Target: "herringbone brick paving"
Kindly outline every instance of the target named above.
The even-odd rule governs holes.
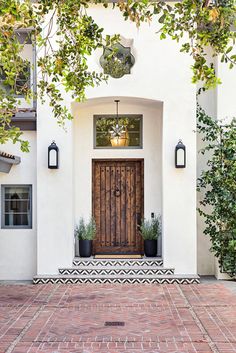
[[[139,353],[236,353],[236,295],[223,284],[214,282],[197,285],[94,285],[89,284],[79,285],[0,285],[0,353]],[[115,327],[105,326],[105,321],[123,321],[126,325]]]

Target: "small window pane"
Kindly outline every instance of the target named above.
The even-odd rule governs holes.
[[[94,116],[95,128],[94,126],[95,133],[95,148],[142,148],[142,115],[129,115],[127,116],[119,115],[118,121],[116,116],[110,115],[102,115],[100,116]]]
[[[140,144],[140,138],[139,133],[132,133],[132,134],[130,133],[129,137],[130,145],[133,146],[139,146]]]
[[[13,227],[18,226],[23,227],[21,226],[26,226],[26,227],[30,225],[30,220],[28,214],[16,214],[12,213],[10,214],[5,214],[5,226]]]
[[[25,61],[21,72],[19,72],[18,76],[17,76],[13,86],[10,85],[5,82],[6,78],[6,74],[5,73],[2,65],[0,65],[0,88],[6,90],[4,91],[13,93],[18,96],[23,96],[29,91],[31,78],[30,77],[30,63],[27,61]]]
[[[32,224],[32,210],[31,203],[32,205],[31,194],[31,186],[2,186],[2,227],[17,228],[31,228]]]

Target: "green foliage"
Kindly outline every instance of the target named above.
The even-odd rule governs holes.
[[[60,125],[64,126],[66,120],[72,119],[70,111],[63,103],[63,91],[70,92],[71,98],[77,101],[84,101],[87,88],[94,87],[107,80],[107,76],[90,70],[88,63],[88,57],[92,55],[97,48],[112,48],[119,39],[118,35],[113,36],[103,35],[103,30],[87,12],[90,2],[86,0],[38,0],[37,4],[29,0],[0,0],[0,76],[4,75],[5,81],[0,89],[0,143],[4,143],[10,140],[14,143],[19,142],[23,151],[29,150],[29,145],[22,137],[22,132],[11,125],[11,116],[18,111],[19,103],[14,94],[18,91],[17,80],[25,74],[29,62],[22,59],[20,54],[25,44],[19,44],[17,29],[31,28],[29,35],[38,48],[37,63],[40,71],[38,77],[38,96],[43,102],[47,98],[52,109],[54,116]],[[213,62],[209,64],[206,60],[206,47],[211,47],[214,56],[220,55],[222,62],[228,63],[230,68],[234,67],[236,60],[236,55],[233,51],[236,35],[232,29],[235,22],[235,0],[219,0],[212,2],[208,0],[185,0],[175,3],[171,6],[163,1],[151,2],[147,0],[136,1],[128,0],[114,3],[112,7],[118,7],[121,11],[125,20],[129,19],[139,25],[143,22],[150,22],[157,16],[160,27],[160,38],[164,39],[168,36],[174,40],[181,43],[181,51],[187,53],[193,57],[193,83],[202,82],[204,90],[215,86],[221,81],[217,78]],[[32,99],[35,94],[30,86],[26,85],[21,88],[27,100]],[[109,3],[105,0],[95,0],[95,4],[100,3],[106,8]],[[115,74],[120,76],[120,66],[117,65]],[[56,41],[56,45],[52,41],[52,36]]]
[[[60,125],[64,126],[66,119],[73,119],[70,110],[63,103],[63,91],[71,93],[71,99],[82,102],[85,98],[85,90],[89,87],[94,87],[107,80],[107,76],[94,71],[90,71],[87,62],[88,57],[97,49],[113,45],[117,40],[119,36],[103,36],[103,31],[87,13],[88,1],[78,0],[39,0],[37,4],[33,4],[30,0],[0,0],[0,40],[1,44],[0,51],[0,75],[5,78],[0,91],[0,143],[4,143],[11,139],[13,143],[20,142],[22,151],[27,151],[29,147],[28,143],[22,139],[22,132],[11,125],[11,116],[17,112],[19,104],[14,93],[23,93],[28,101],[34,96],[33,87],[26,85],[17,92],[17,81],[25,72],[30,62],[21,59],[20,55],[25,43],[19,44],[17,29],[33,28],[29,35],[38,48],[38,57],[37,64],[39,69],[38,82],[38,96],[43,102],[48,99],[54,115]],[[50,40],[56,39],[56,45]]]
[[[147,219],[142,220],[141,224],[139,227],[141,235],[142,236],[144,240],[156,240],[161,234],[161,220],[160,216],[156,216],[150,220],[145,220]]]
[[[0,0],[0,59],[1,67],[0,74],[4,77],[3,84],[0,88],[0,143],[2,144],[10,140],[14,143],[20,142],[22,151],[29,151],[29,142],[22,140],[22,133],[19,128],[17,128],[11,125],[11,117],[17,110],[19,103],[14,93],[19,93],[17,85],[17,81],[19,77],[24,76],[29,64],[28,61],[22,59],[20,53],[24,45],[19,43],[16,30],[20,28],[27,28],[35,26],[31,3],[30,1],[26,1]],[[25,86],[23,89],[26,99],[30,97],[29,88]]]
[[[78,237],[79,240],[92,240],[95,238],[96,232],[96,225],[95,221],[93,217],[91,217],[88,223],[85,223],[83,218],[80,219],[79,224],[75,229],[75,236]]]
[[[100,63],[103,69],[105,74],[109,75],[114,78],[120,78],[124,76],[125,74],[129,74],[131,68],[134,64],[135,60],[128,47],[125,47],[119,43],[117,43],[111,47],[107,47],[104,51],[102,56],[100,59]]]
[[[216,75],[213,59],[209,64],[206,59],[206,48],[211,48],[212,52],[212,60],[216,55],[221,55],[221,61],[229,64],[230,69],[234,67],[236,63],[236,54],[232,52],[236,37],[236,32],[232,30],[236,22],[236,5],[235,0],[221,0],[212,2],[208,0],[185,0],[175,3],[171,6],[166,2],[149,2],[145,0],[139,2],[139,3],[129,0],[126,2],[122,2],[118,4],[125,18],[133,21],[139,26],[141,22],[145,22],[153,20],[154,16],[158,14],[158,21],[161,26],[159,31],[160,39],[164,39],[168,36],[173,40],[181,43],[181,47],[180,51],[190,54],[193,59],[193,63],[192,68],[193,72],[192,83],[202,82],[202,90],[216,87],[221,81]]]
[[[200,204],[199,214],[205,216],[205,228],[204,233],[210,237],[212,245],[211,250],[218,259],[222,270],[228,272],[230,276],[236,276],[236,120],[234,117],[230,123],[224,124],[209,117],[205,113],[199,106],[197,114],[198,120],[197,130],[201,133],[206,144],[206,147],[200,151],[203,154],[210,152],[210,157],[207,163],[208,169],[203,171],[198,181],[198,190],[204,190],[204,197]]]
[[[124,62],[122,62],[113,57],[111,58],[106,58],[105,56],[105,61],[103,66],[104,72],[105,74],[109,74],[111,77],[116,78],[120,78],[124,76],[126,74],[130,72],[129,59],[128,55],[127,58],[124,59]]]

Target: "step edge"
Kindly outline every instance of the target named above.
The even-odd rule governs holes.
[[[130,270],[128,269],[137,270],[174,270],[176,269],[171,267],[153,266],[154,267],[148,266],[147,267],[141,266],[143,267],[136,266],[128,267],[130,266],[124,267],[126,266],[108,266],[110,267],[104,266],[92,266],[87,268],[85,267],[73,266],[75,267],[60,267],[59,270],[96,270],[94,269],[101,270]]]
[[[151,257],[133,258],[100,258],[100,259],[92,257],[75,257],[74,256],[73,261],[152,261],[156,260],[163,261],[163,258],[161,257]]]
[[[116,279],[123,278],[139,278],[137,279],[144,278],[142,279],[149,278],[161,278],[159,279],[166,278],[185,279],[191,278],[194,279],[199,279],[201,278],[197,275],[178,275],[174,274],[168,275],[144,275],[146,276],[140,275],[141,276],[135,275],[122,275],[118,276],[114,275],[90,275],[92,276],[87,275],[67,275],[60,274],[56,275],[39,275],[32,277],[35,279],[57,279],[61,278],[70,279],[84,279],[88,278],[88,276],[92,279],[104,278],[112,278]]]

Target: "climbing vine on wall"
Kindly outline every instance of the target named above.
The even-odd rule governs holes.
[[[198,132],[202,134],[203,139],[205,146],[200,152],[208,155],[207,170],[203,171],[198,180],[198,190],[204,191],[204,196],[200,203],[199,213],[205,217],[205,228],[204,233],[210,237],[212,245],[211,250],[218,259],[222,271],[228,272],[231,277],[236,276],[236,119],[234,118],[231,122],[227,123],[218,121],[214,121],[211,117],[207,116],[203,109],[198,106],[197,116],[198,120],[197,127]]]
[[[79,101],[85,99],[85,92],[88,87],[93,87],[107,80],[107,76],[90,70],[87,59],[98,48],[110,47],[118,41],[118,36],[103,35],[103,30],[86,11],[92,2],[85,0],[39,0],[35,3],[30,0],[0,0],[0,76],[4,78],[4,82],[0,86],[0,143],[4,143],[10,140],[14,143],[19,142],[23,151],[27,151],[29,147],[28,142],[23,140],[21,130],[11,125],[11,117],[18,109],[19,103],[15,94],[17,89],[17,79],[24,75],[28,64],[27,60],[22,60],[20,54],[24,45],[19,43],[17,30],[21,28],[31,28],[30,36],[38,49],[37,64],[40,70],[38,80],[38,96],[43,100],[47,98],[52,109],[54,116],[62,126],[67,119],[72,119],[69,109],[63,103],[62,87],[71,94],[72,99]],[[120,0],[112,5],[119,8],[126,20],[128,19],[140,26],[142,22],[157,21],[159,28],[159,35],[162,40],[169,36],[174,40],[181,43],[180,50],[192,56],[193,60],[193,83],[202,82],[202,89],[207,89],[216,86],[220,81],[216,74],[213,62],[207,63],[205,48],[210,46],[212,50],[212,56],[220,55],[222,61],[228,63],[231,69],[236,64],[236,54],[232,51],[236,36],[233,30],[235,23],[235,0],[184,0],[171,5],[164,1],[153,2],[148,0],[134,1],[129,0],[125,1]],[[29,101],[33,96],[32,88],[26,85],[20,88]],[[101,3],[104,7],[108,7],[107,0],[95,0],[95,3]],[[51,39],[56,37],[56,46]],[[6,90],[5,85],[11,88]]]
[[[216,87],[221,81],[217,76],[214,65],[214,57],[220,55],[221,61],[229,64],[229,69],[233,68],[236,63],[236,52],[232,51],[235,43],[236,35],[235,23],[236,24],[236,0],[184,0],[171,5],[167,2],[162,1],[153,3],[146,0],[138,2],[129,0],[118,2],[118,6],[123,13],[125,18],[135,22],[139,27],[142,22],[157,21],[161,26],[158,32],[161,40],[169,37],[173,40],[181,43],[180,51],[187,53],[192,56],[193,60],[192,68],[193,72],[192,83],[201,82],[203,90]],[[212,53],[212,61],[207,62],[207,48],[210,48]]]

